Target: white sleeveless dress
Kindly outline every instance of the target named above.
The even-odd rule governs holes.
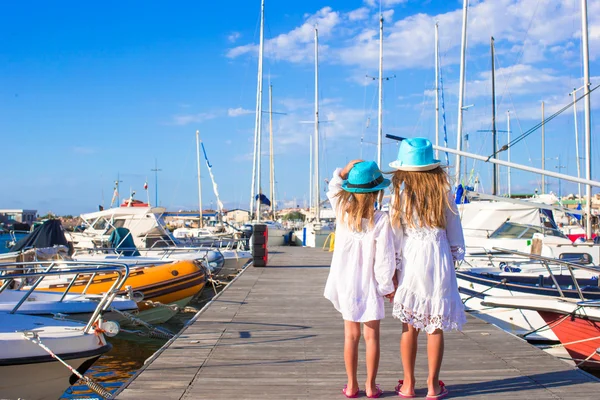
[[[463,260],[465,247],[462,227],[456,206],[451,198],[451,208],[446,213],[447,225],[445,229],[433,228],[409,228],[403,223],[401,228],[394,228],[396,246],[402,249],[401,255],[402,261],[398,287],[394,299],[393,316],[403,322],[411,325],[415,328],[431,333],[438,329],[445,331],[455,329],[459,331],[466,322],[464,307],[460,297],[453,260]]]

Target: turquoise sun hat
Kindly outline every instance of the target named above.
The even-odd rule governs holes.
[[[432,143],[427,138],[409,138],[401,141],[400,144],[397,159],[389,164],[390,167],[398,170],[409,171],[428,171],[437,168],[440,164],[440,160],[434,159]]]
[[[371,161],[364,161],[355,164],[350,171],[348,175],[348,179],[342,183],[342,188],[346,191],[356,193],[365,193],[376,192],[384,189],[390,185],[390,180],[384,178],[379,168],[375,162]]]

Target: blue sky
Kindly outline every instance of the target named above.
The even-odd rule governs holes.
[[[0,17],[0,115],[3,167],[0,208],[35,208],[41,213],[76,214],[95,210],[99,204],[109,205],[115,178],[121,178],[121,199],[133,188],[141,200],[147,199],[142,186],[148,179],[151,202],[155,198],[154,163],[159,165],[159,204],[172,210],[197,208],[195,130],[201,132],[225,206],[248,208],[251,178],[260,0],[231,0],[225,7],[217,2],[182,1],[169,4],[155,1],[103,2],[100,6],[71,1],[56,3],[29,1],[3,3]],[[273,84],[274,110],[284,114],[274,118],[276,182],[279,205],[306,205],[309,189],[309,139],[313,125],[300,123],[313,119],[314,80],[313,59],[313,25],[318,24],[320,35],[320,93],[322,124],[322,180],[336,167],[356,157],[375,158],[377,107],[377,86],[364,75],[377,75],[379,1],[365,0],[312,0],[297,2],[266,0],[264,109],[268,108],[267,86]],[[547,117],[571,100],[567,92],[582,85],[579,0],[482,0],[470,2],[466,103],[475,105],[465,113],[465,133],[469,133],[469,151],[489,155],[491,148],[490,134],[476,131],[490,129],[491,110],[489,36],[496,38],[498,129],[506,130],[506,111],[511,110],[514,137],[537,123],[541,118],[540,103],[545,101]],[[433,26],[439,20],[444,95],[449,145],[455,147],[462,1],[382,0],[381,8],[385,17],[384,75],[397,77],[384,83],[384,134],[435,137]],[[546,168],[575,175],[575,145],[572,109],[546,125]],[[600,44],[600,2],[589,2],[592,85],[598,83]],[[513,161],[540,167],[541,142],[539,130],[512,150]],[[530,192],[541,183],[536,175],[514,172],[512,192]],[[491,167],[468,164],[478,174],[487,193],[491,186]],[[203,164],[203,205],[215,206],[211,185]],[[397,144],[385,141],[384,162],[393,161]],[[592,94],[592,133],[600,100]],[[579,102],[579,130],[583,133],[583,102]],[[576,191],[575,185],[563,183],[563,194]],[[268,119],[265,114],[263,128],[267,150]],[[593,177],[600,166],[596,155],[593,159]],[[558,192],[557,182],[549,178],[549,189]],[[506,174],[502,171],[501,191],[506,192]],[[599,154],[598,140],[592,142],[592,154]],[[263,170],[263,190],[267,191],[267,169]],[[507,141],[504,133],[500,134],[501,145]]]

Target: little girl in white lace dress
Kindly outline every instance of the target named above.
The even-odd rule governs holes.
[[[400,380],[396,389],[401,398],[414,398],[414,368],[419,330],[426,331],[428,338],[428,355],[429,371],[427,400],[440,399],[447,396],[448,390],[439,378],[444,346],[443,331],[454,329],[460,330],[466,321],[464,307],[460,297],[454,265],[454,261],[463,259],[464,253],[464,240],[460,217],[454,202],[447,173],[439,166],[439,160],[434,160],[431,143],[425,138],[406,139],[401,142],[398,159],[390,164],[396,170],[392,179],[392,198],[390,210],[392,225],[402,259],[397,288],[394,298],[393,316],[403,322],[403,332],[401,342],[401,353],[405,379]]]

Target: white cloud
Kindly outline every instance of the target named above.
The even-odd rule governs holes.
[[[355,10],[348,12],[346,15],[349,21],[357,21],[367,19],[369,15],[370,10],[366,7],[362,7]]]
[[[237,107],[239,108],[229,108],[228,111],[228,116],[232,117],[236,117],[249,114],[253,114],[254,112],[255,111],[245,109],[241,107]]]
[[[285,60],[293,62],[304,62],[312,60],[314,56],[314,30],[316,25],[319,33],[319,38],[326,38],[331,35],[333,30],[341,21],[340,13],[331,9],[331,7],[325,7],[312,15],[308,15],[304,23],[287,33],[281,34],[272,39],[265,40],[265,55],[273,58],[277,60]],[[230,49],[227,53],[227,57],[234,58],[245,54],[258,52],[258,47],[256,44],[248,44]],[[327,45],[322,45],[319,50],[326,54]]]
[[[551,0],[482,0],[471,4],[468,15],[468,58],[489,45],[490,36],[495,36],[498,53],[511,55],[519,63],[533,63],[557,56],[557,50],[561,57],[569,57],[575,62],[579,62],[580,13],[578,0],[566,0],[559,2]],[[303,24],[266,42],[266,56],[295,63],[302,63],[312,60],[315,22],[319,26],[321,53],[326,61],[358,67],[364,69],[377,64],[379,53],[379,33],[377,23],[378,13],[373,14],[373,19],[368,17],[373,10],[363,7],[342,14],[328,6],[307,17]],[[405,0],[383,0],[382,6],[390,8],[384,11],[386,22],[384,26],[384,67],[388,69],[433,68],[434,34],[435,21],[439,22],[440,44],[445,64],[458,64],[462,21],[462,10],[458,1],[456,9],[439,15],[413,14],[392,23],[393,7],[403,4]],[[591,59],[597,58],[600,53],[600,2],[593,2],[588,5],[590,34]],[[231,58],[257,51],[257,44],[247,44],[230,49],[227,54]],[[364,3],[372,7],[380,5],[376,0],[369,0]]]
[[[241,36],[241,33],[239,32],[235,32],[235,31],[230,34],[229,34],[227,38],[229,42],[233,43],[237,41]]]
[[[378,0],[380,1],[374,0],[364,0],[365,4],[371,7],[379,7],[381,4],[381,7],[392,7],[401,4],[405,3],[409,0]]]
[[[205,121],[211,119],[216,118],[217,115],[213,113],[198,113],[194,114],[178,115],[173,116],[173,120],[172,123],[176,125],[187,125],[191,123],[197,123]]]

